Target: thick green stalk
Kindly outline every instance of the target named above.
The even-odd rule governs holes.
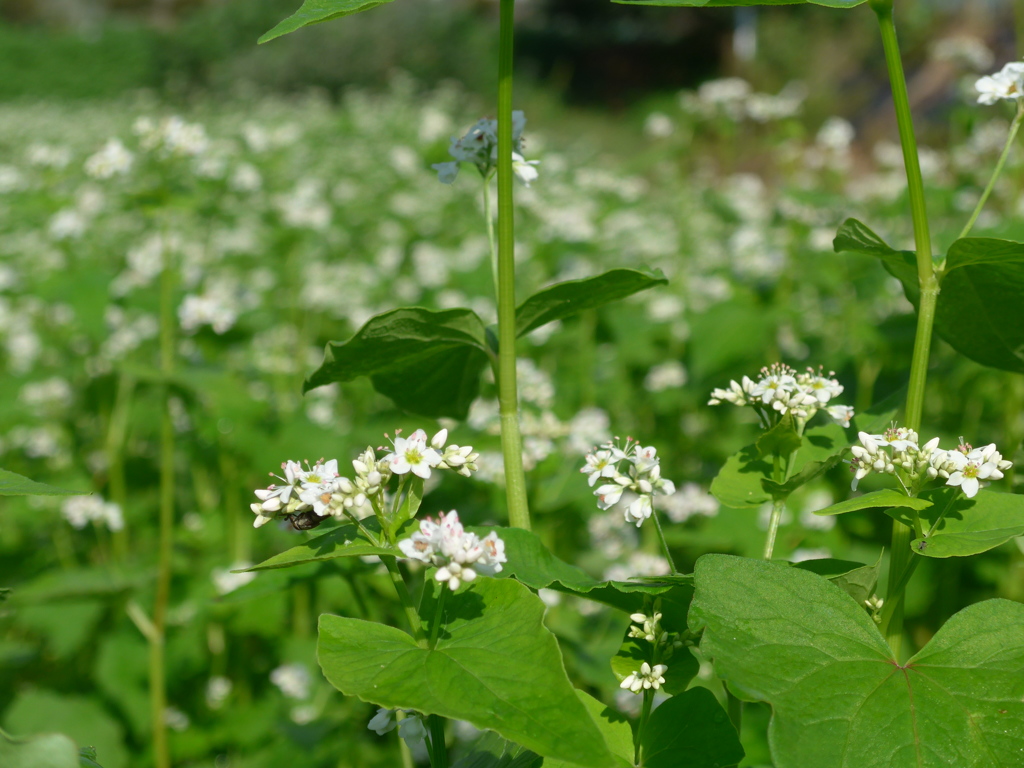
[[[516,369],[516,344],[513,180],[512,160],[513,30],[515,0],[500,0],[499,80],[498,93],[498,152],[497,173],[498,195],[498,388],[502,449],[503,453],[509,521],[512,527],[531,529],[522,456],[522,440],[519,426]]]
[[[432,714],[427,718],[430,735],[430,756],[431,768],[448,768],[448,759],[445,741],[444,724],[444,719],[438,715]]]
[[[410,625],[410,629],[421,647],[427,647],[427,638],[422,626],[419,615],[414,605],[406,583],[397,563],[396,557],[390,556],[384,556],[380,558],[386,567]]]
[[[995,168],[972,214],[959,236],[961,238],[966,237],[972,229],[992,192],[996,182],[1004,167],[1024,116],[1024,103],[1018,100],[1016,114],[1010,128],[1006,143]]]
[[[871,0],[871,6],[877,15],[893,94],[893,99],[908,181],[908,188],[915,239],[920,294],[918,317],[905,412],[904,425],[916,431],[920,429],[932,331],[939,288],[933,261],[923,185],[906,84],[893,18],[892,0]],[[893,526],[888,587],[886,598],[892,616],[885,630],[886,638],[894,654],[899,658],[903,637],[903,609],[904,585],[900,585],[900,578],[909,564],[911,529],[894,520]]]
[[[165,251],[163,268],[160,280],[160,369],[164,380],[162,396],[163,404],[161,420],[159,494],[159,536],[156,593],[152,624],[153,634],[150,644],[149,675],[154,758],[155,768],[171,768],[165,719],[166,701],[165,657],[166,618],[170,592],[174,504],[174,429],[170,411],[170,380],[174,367],[175,328],[174,309],[174,273],[170,253]]]

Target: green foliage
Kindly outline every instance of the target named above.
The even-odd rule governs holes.
[[[647,728],[641,736],[642,766],[646,768],[716,768],[738,764],[745,754],[735,729],[726,713],[710,691],[697,687],[671,698],[659,706],[653,713]]]
[[[928,499],[911,497],[892,489],[883,489],[858,496],[816,511],[815,514],[825,516],[837,515],[849,512],[868,509],[889,508],[897,507],[918,510],[923,510],[933,505]]]
[[[617,768],[633,768],[634,764],[633,758],[634,754],[633,733],[628,720],[621,714],[583,691],[577,690],[576,694],[596,724],[613,757],[612,767]],[[548,757],[543,760],[543,768],[583,768],[577,763]]]
[[[963,557],[982,553],[1024,534],[1024,496],[981,489],[973,499],[966,498],[958,488],[940,488],[924,492],[921,497],[931,503],[920,515],[925,532],[935,526],[934,532],[924,538],[916,538],[911,544],[912,551],[933,558]],[[886,513],[912,527],[913,523],[903,508],[889,508]]]
[[[255,571],[300,566],[308,563],[345,557],[382,556],[395,556],[400,554],[396,549],[376,544],[366,539],[354,523],[346,523],[335,528],[302,544],[284,551],[249,569]],[[371,530],[377,529],[376,520],[368,519],[362,524]]]
[[[614,269],[597,276],[558,283],[540,291],[522,302],[516,309],[516,335],[522,336],[548,323],[570,317],[590,309],[595,309],[668,282],[660,270],[644,271],[629,269]]]
[[[58,496],[81,495],[85,492],[64,489],[37,482],[12,472],[0,468],[0,496],[29,495]]]
[[[867,0],[611,0],[614,2],[625,5],[645,5],[667,7],[704,7],[771,6],[806,4],[811,4],[836,8],[851,8],[865,2]]]
[[[984,365],[1024,374],[1024,275],[1024,244],[989,238],[966,238],[954,242],[948,252],[941,280],[941,291],[936,311],[936,323],[943,338],[962,354]]]
[[[299,10],[259,38],[258,42],[262,44],[279,37],[310,25],[327,21],[371,9],[384,4],[393,0],[305,0]]]
[[[542,764],[543,758],[519,745],[510,742],[493,732],[486,732],[479,740],[472,745],[471,750],[466,756],[454,763],[453,768],[536,768]]]
[[[543,625],[544,604],[525,587],[513,581],[484,578],[444,602],[445,627],[434,649],[421,648],[411,636],[394,628],[360,620],[327,615],[321,617],[318,657],[326,678],[342,692],[388,708],[403,707],[471,722],[478,728],[491,730],[542,755],[574,760],[598,768],[611,765],[611,754],[566,677],[556,640]]]
[[[304,392],[330,383],[351,381],[362,376],[369,376],[376,390],[389,397],[401,408],[423,416],[465,419],[471,404],[479,392],[480,376],[487,363],[490,352],[483,323],[472,310],[458,309],[437,312],[418,308],[391,310],[371,319],[347,342],[331,342],[326,346],[324,362],[304,384]]]
[[[104,768],[128,768],[128,754],[124,744],[124,736],[122,727],[97,700],[78,696],[66,696],[50,691],[34,689],[20,692],[5,714],[4,726],[13,732],[24,734],[46,734],[56,726],[63,732],[80,744],[94,746],[103,757]],[[73,747],[73,765],[78,765],[78,749]],[[65,754],[63,745],[56,754]],[[39,768],[34,763],[31,768]]]
[[[940,336],[961,354],[981,364],[1024,374],[1024,303],[1019,299],[1024,292],[1024,244],[989,238],[965,238],[952,243],[940,274],[941,288],[936,307],[935,328]],[[918,278],[913,253],[894,250],[861,222],[849,218],[840,229],[834,243],[835,251],[851,251],[879,258],[887,270],[901,281],[908,299],[917,307],[919,295]]]
[[[866,766],[880,759],[891,768],[929,768],[954,764],[993,768],[1013,764],[1024,737],[1024,630],[1024,605],[1003,600],[990,600],[970,606],[949,620],[920,652],[903,666],[895,659],[871,618],[847,595],[813,573],[760,561],[712,554],[698,560],[695,574],[696,594],[691,615],[692,630],[704,630],[701,648],[734,694],[748,701],[767,701],[773,709],[769,735],[778,768]]]
[[[64,735],[49,733],[23,738],[12,737],[0,729],[0,764],[7,768],[79,768],[79,752],[73,741]],[[82,765],[89,765],[83,760]]]
[[[858,604],[862,604],[873,595],[877,584],[882,559],[881,554],[874,565],[863,565],[859,563],[828,558],[803,561],[793,564],[795,568],[812,572],[829,580],[853,598]]]
[[[651,657],[652,644],[643,638],[630,637],[627,629],[622,645],[616,655],[611,658],[611,668],[614,675],[620,682],[631,674],[639,670],[644,661],[653,666],[655,662]],[[660,659],[658,663],[664,663],[668,668],[664,675],[665,681],[661,689],[668,694],[675,695],[682,693],[699,670],[699,662],[686,647],[677,649],[670,657]]]
[[[796,430],[795,421],[791,414],[787,413],[781,420],[770,429],[766,431],[757,439],[755,446],[760,457],[764,458],[774,455],[787,458],[792,453],[798,450],[802,445],[802,439]]]
[[[728,458],[712,482],[709,490],[723,505],[736,508],[759,507],[773,497],[764,487],[761,481],[771,479],[773,472],[772,464],[764,460],[755,446],[750,445]]]

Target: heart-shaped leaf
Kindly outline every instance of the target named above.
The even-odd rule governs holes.
[[[943,339],[964,356],[990,367],[1024,373],[1024,244],[991,238],[965,238],[955,242],[949,250],[941,276],[941,290],[936,305],[935,330]],[[914,256],[911,252],[894,250],[862,223],[849,219],[840,229],[834,242],[835,251],[853,251],[881,259],[886,269],[900,280],[908,299],[917,307],[919,296],[919,286]]]
[[[60,734],[42,734],[25,738],[15,738],[0,730],[0,764],[6,768],[79,768],[79,751],[72,739]]]
[[[936,326],[944,339],[960,353],[984,365],[1024,374],[1024,244],[991,238],[966,238],[954,242],[948,251],[936,312]]]
[[[787,413],[773,427],[762,434],[755,443],[760,457],[768,457],[774,455],[787,458],[802,446],[802,438],[797,432],[793,416]]]
[[[750,445],[728,458],[710,485],[710,492],[723,505],[734,508],[758,507],[772,499],[771,495],[762,484],[762,480],[771,480],[773,473],[772,464],[761,457],[755,445]]]
[[[922,539],[911,541],[912,550],[921,555],[938,558],[969,556],[987,551],[1017,536],[1024,535],[1024,496],[981,489],[973,499],[966,498],[958,488],[944,487],[923,492],[920,496],[932,504],[920,514],[923,527],[927,532],[939,520],[934,532]],[[885,513],[912,527],[913,522],[904,509],[890,508]]]
[[[0,496],[27,495],[43,495],[58,496],[83,495],[88,492],[76,491],[59,488],[31,480],[16,473],[0,469]]]
[[[346,382],[362,376],[369,376],[376,390],[392,399],[397,406],[410,412],[431,418],[448,417],[464,420],[471,404],[479,392],[480,376],[487,364],[489,352],[484,324],[475,313],[467,309],[456,309],[437,312],[418,308],[401,308],[372,317],[349,341],[327,343],[324,361],[304,384],[304,392],[333,382]]]
[[[707,555],[696,561],[696,594],[691,612],[691,629],[704,631],[701,648],[734,694],[745,700],[768,702],[774,711],[768,734],[776,768],[858,768],[869,766],[892,768],[948,768],[952,766],[1002,768],[1017,765],[1024,745],[1024,604],[992,599],[969,607],[952,617],[919,653],[903,666],[893,656],[872,619],[848,595],[812,573],[767,562],[722,555]]]
[[[923,498],[908,497],[904,494],[892,489],[882,489],[852,498],[815,511],[814,514],[822,516],[829,516],[867,509],[888,508],[896,507],[908,509],[922,510],[932,506],[931,502]]]
[[[258,43],[264,43],[307,26],[364,11],[392,1],[393,0],[305,0],[299,10],[259,38]]]
[[[758,6],[771,6],[805,4],[811,4],[842,9],[854,7],[861,4],[867,0],[612,0],[618,4],[659,6],[668,7],[704,7],[713,8],[717,7]]]
[[[526,587],[512,580],[482,578],[468,590],[449,597],[444,605],[445,623],[434,650],[420,647],[411,636],[395,628],[361,620],[328,615],[321,616],[317,657],[327,679],[342,692],[387,708],[405,708],[467,721],[481,729],[489,729],[537,753],[600,768],[614,763],[602,736],[566,676],[557,642],[543,624],[544,603]]]
[[[617,301],[637,293],[668,282],[664,275],[658,270],[652,272],[632,269],[615,269],[598,276],[562,282],[544,289],[522,302],[516,310],[516,336],[522,336],[548,323]]]
[[[287,568],[313,562],[345,557],[380,556],[401,556],[400,552],[396,549],[376,544],[365,537],[354,524],[349,523],[339,526],[324,534],[316,537],[270,558],[246,570],[251,571],[259,571],[278,568]],[[368,519],[362,524],[375,533],[380,529],[375,519]]]

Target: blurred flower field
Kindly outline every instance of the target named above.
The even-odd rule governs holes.
[[[423,94],[400,76],[386,93],[351,92],[337,105],[314,97],[197,103],[178,111],[146,99],[77,104],[27,103],[0,106],[0,461],[5,469],[93,496],[3,498],[0,525],[0,586],[11,590],[0,607],[0,725],[14,734],[59,727],[82,744],[94,745],[103,768],[149,766],[146,612],[155,591],[161,391],[170,385],[175,436],[175,540],[166,654],[172,754],[178,766],[391,766],[399,764],[398,740],[366,728],[376,709],[335,692],[316,668],[316,617],[323,612],[381,620],[394,611],[387,576],[376,557],[327,560],[287,571],[237,572],[313,535],[276,522],[253,531],[252,494],[286,458],[347,460],[399,431],[448,429],[451,440],[480,452],[472,479],[432,476],[431,514],[457,507],[467,525],[503,523],[504,497],[497,405],[491,383],[463,422],[428,423],[400,412],[364,380],[301,392],[327,341],[347,338],[373,316],[400,303],[435,309],[472,307],[488,324],[496,319],[483,208],[470,172],[443,186],[430,166],[447,161],[448,142],[481,117],[478,104],[454,85]],[[580,468],[596,444],[632,434],[655,447],[675,493],[656,497],[676,563],[686,573],[705,551],[760,556],[770,512],[724,508],[707,491],[718,466],[758,433],[753,412],[707,406],[712,391],[776,361],[833,372],[858,412],[901,390],[913,342],[914,313],[898,282],[867,257],[834,253],[831,241],[846,216],[856,216],[899,247],[909,245],[904,173],[898,144],[866,140],[842,117],[807,125],[799,85],[769,95],[731,77],[622,118],[527,104],[523,155],[539,162],[531,187],[516,190],[519,294],[624,265],[662,270],[669,285],[534,331],[518,349],[524,452],[536,530],[551,550],[598,577],[621,580],[668,573],[652,529],[624,525],[622,509],[599,510]],[[947,445],[968,434],[1021,463],[1024,386],[1019,376],[983,368],[937,342],[925,408]],[[937,245],[951,243],[976,202],[1005,140],[1010,116],[1001,106],[977,107],[965,101],[955,110],[948,142],[921,152]],[[958,608],[987,596],[1024,600],[1024,541],[1018,539],[972,561],[927,560],[908,594],[909,625],[919,647]],[[888,526],[864,513],[819,518],[810,513],[842,498],[853,476],[842,464],[794,496],[779,532],[775,556],[794,561],[828,557],[871,563],[888,540]],[[617,650],[629,617],[544,589],[548,625],[566,648],[573,682],[627,708],[636,705],[604,661]],[[1014,153],[975,232],[1024,241],[1020,196],[1024,157]],[[172,263],[176,366],[169,378],[159,365],[161,273]],[[744,724],[745,765],[767,765],[766,706],[750,706]],[[468,724],[455,734],[466,745],[476,734]]]

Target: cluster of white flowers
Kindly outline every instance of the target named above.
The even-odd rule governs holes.
[[[1024,62],[1009,62],[999,72],[979,78],[974,87],[978,93],[978,104],[992,105],[1001,100],[1020,100],[1024,95]]]
[[[859,433],[860,445],[851,447],[850,467],[855,476],[851,486],[855,491],[859,481],[871,473],[891,474],[897,477],[908,493],[916,494],[924,483],[936,478],[945,479],[948,486],[959,487],[969,499],[979,492],[981,480],[1001,480],[1004,471],[1012,466],[1011,462],[1003,459],[994,443],[976,449],[962,440],[954,450],[940,449],[938,436],[920,447],[917,431],[894,426],[880,434]]]
[[[139,137],[140,145],[145,151],[153,152],[163,157],[172,157],[193,158],[205,152],[209,145],[209,140],[203,126],[197,123],[189,123],[176,115],[157,122],[147,117],[138,118],[133,126],[133,132]]]
[[[844,389],[831,371],[826,375],[821,367],[817,371],[809,367],[805,372],[799,373],[783,363],[776,363],[762,369],[756,382],[745,375],[739,383],[733,379],[727,389],[717,388],[712,391],[708,405],[717,405],[727,401],[738,406],[753,406],[768,427],[772,422],[771,410],[781,416],[791,413],[800,424],[805,424],[820,410],[824,411],[838,424],[848,428],[855,411],[849,406],[829,403],[835,397],[842,393]]]
[[[657,601],[651,614],[635,613],[630,616],[632,623],[628,632],[628,637],[638,639],[651,644],[653,658],[656,663],[652,665],[645,661],[641,664],[640,668],[631,672],[620,683],[620,688],[638,694],[646,690],[657,691],[665,682],[665,674],[668,670],[667,664],[657,662],[668,661],[676,650],[685,644],[677,634],[668,632],[661,625],[662,613],[657,610]]]
[[[312,678],[306,666],[300,663],[289,663],[276,668],[271,672],[270,680],[288,698],[303,700],[309,697],[312,684]]]
[[[449,153],[455,160],[436,164],[432,166],[438,173],[438,180],[449,185],[457,177],[461,162],[469,163],[475,165],[482,176],[486,179],[496,167],[498,156],[497,119],[482,118],[461,138],[452,137]],[[522,135],[526,122],[523,112],[516,109],[512,114],[513,172],[526,187],[539,176],[536,167],[540,161],[526,161],[523,155]]]
[[[674,482],[661,476],[660,461],[654,447],[642,445],[628,437],[622,447],[613,442],[605,443],[586,456],[586,465],[579,470],[588,476],[588,483],[592,488],[601,478],[611,481],[599,485],[594,492],[600,509],[606,510],[618,503],[624,491],[630,491],[637,496],[627,507],[624,519],[638,527],[653,514],[653,498],[658,495],[669,496],[676,492]],[[624,462],[628,465],[625,472],[619,469]]]
[[[107,502],[95,495],[69,497],[62,505],[61,512],[65,519],[75,528],[79,530],[83,529],[92,521],[106,526],[110,531],[121,531],[124,526],[123,516],[120,506],[113,502]]]
[[[282,464],[283,477],[274,475],[280,482],[254,492],[259,500],[249,506],[256,516],[254,527],[258,527],[278,517],[288,518],[297,529],[315,528],[324,517],[360,517],[364,507],[380,496],[392,476],[411,473],[423,479],[429,478],[433,469],[450,469],[466,477],[476,470],[477,454],[471,446],[445,445],[448,430],[442,429],[428,442],[426,433],[420,428],[408,438],[396,437],[393,443],[394,451],[379,459],[374,448],[369,446],[352,463],[354,478],[339,475],[337,459],[320,460],[313,465],[288,460]]]
[[[110,138],[99,151],[92,155],[85,161],[84,168],[86,174],[95,179],[105,180],[117,175],[124,175],[130,171],[134,161],[134,156],[118,138]]]
[[[494,531],[482,539],[472,532],[466,532],[459,519],[457,512],[453,510],[446,514],[442,513],[437,522],[428,518],[421,521],[419,530],[408,539],[399,542],[399,548],[405,556],[434,566],[437,570],[434,575],[435,580],[455,590],[464,582],[470,582],[480,574],[490,576],[501,571],[503,563],[507,562],[504,550],[505,544]]]
[[[410,746],[415,742],[420,742],[426,738],[427,732],[420,715],[412,710],[391,710],[383,708],[379,708],[374,716],[369,722],[367,727],[379,735],[383,735],[395,729],[397,724],[399,736]],[[398,711],[404,712],[404,716],[401,720],[397,720],[396,715]]]

